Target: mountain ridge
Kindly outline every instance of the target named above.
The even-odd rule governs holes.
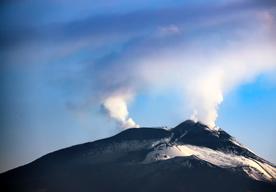
[[[164,191],[165,185],[161,182],[166,178],[176,185],[174,191],[189,187],[189,191],[199,191],[203,189],[199,188],[195,183],[210,183],[204,188],[214,191],[229,191],[228,189],[239,191],[249,190],[254,191],[274,191],[276,187],[275,177],[276,173],[274,165],[263,159],[235,141],[233,137],[221,129],[216,130],[212,130],[202,123],[188,120],[171,129],[153,128],[134,128],[125,130],[111,137],[66,148],[50,153],[24,166],[0,174],[0,187],[13,191],[72,191],[78,187],[83,191],[100,191],[100,184],[107,182],[117,190],[122,191],[128,191],[132,185],[138,187],[133,191]],[[209,178],[213,177],[221,181],[221,187],[215,189],[215,183]],[[230,187],[233,182],[239,183],[240,188]],[[119,182],[117,177],[127,180],[128,182],[124,184]],[[149,186],[142,187],[137,183],[144,181]],[[223,186],[229,186],[225,189]],[[107,189],[104,191],[113,191]],[[159,187],[155,186],[159,183]]]

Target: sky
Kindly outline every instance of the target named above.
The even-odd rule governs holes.
[[[45,1],[37,0],[12,0],[1,2],[0,55],[1,62],[0,129],[0,172],[28,163],[48,153],[62,148],[111,136],[130,127],[158,127],[162,126],[173,127],[187,119],[204,122],[212,129],[220,127],[235,137],[244,145],[269,161],[276,163],[276,34],[276,2],[272,0],[203,0],[194,1],[180,0],[141,0],[137,1],[117,0],[96,0],[92,1],[52,0]]]

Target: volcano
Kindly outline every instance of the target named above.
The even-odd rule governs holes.
[[[0,191],[39,192],[76,192],[106,192],[113,191],[152,192],[159,191],[185,192],[220,191],[263,192],[276,191],[276,166],[258,156],[241,144],[237,140],[221,129],[214,130],[199,122],[188,120],[173,128],[138,128],[128,129],[112,137],[92,142],[81,144],[50,153],[28,164],[0,174]]]

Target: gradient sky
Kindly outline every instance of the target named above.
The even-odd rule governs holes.
[[[216,119],[217,126],[221,127],[259,155],[276,164],[276,36],[276,2],[272,0],[200,0],[196,1],[178,0],[141,0],[137,1],[119,0],[96,0],[92,1],[52,0],[44,1],[34,0],[2,1],[0,14],[2,19],[0,33],[1,82],[0,151],[0,172],[4,171],[29,162],[47,153],[61,148],[110,136],[122,130],[119,123],[108,117],[108,110],[103,108],[104,100],[115,95],[122,97],[128,106],[129,116],[141,126],[165,126],[172,127],[189,118],[196,110],[199,120]]]

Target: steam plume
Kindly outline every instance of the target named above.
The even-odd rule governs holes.
[[[135,123],[133,119],[130,117],[129,116],[127,105],[127,101],[129,100],[129,96],[127,95],[116,95],[108,97],[104,100],[104,101],[103,105],[106,110],[111,118],[115,119],[120,126],[126,129],[127,128],[138,128],[139,126],[139,125]]]
[[[203,43],[199,46],[187,45],[176,47],[173,50],[161,52],[158,56],[148,57],[141,61],[142,70],[141,68],[142,77],[149,85],[149,87],[158,87],[164,89],[173,87],[182,91],[186,106],[190,112],[192,119],[201,121],[213,129],[216,125],[215,123],[218,116],[218,109],[223,100],[223,96],[239,86],[253,80],[259,75],[272,71],[276,69],[276,59],[275,55],[276,46],[275,39],[271,37],[271,33],[264,28],[252,35],[240,36],[238,41],[233,40],[223,44],[219,49],[210,42]]]
[[[107,86],[113,88],[134,90],[134,92],[144,91],[148,89],[165,91],[174,89],[179,91],[182,94],[185,111],[190,114],[182,117],[183,119],[190,118],[200,121],[206,124],[211,128],[215,127],[220,105],[223,101],[224,96],[241,85],[253,80],[258,76],[276,69],[276,62],[275,15],[267,11],[258,11],[257,13],[241,16],[245,20],[240,22],[246,25],[238,25],[229,32],[217,21],[211,24],[212,32],[192,34],[190,40],[185,40],[185,36],[190,34],[184,30],[183,25],[170,25],[166,27],[157,28],[158,33],[148,37],[143,41],[129,43],[126,47],[108,66],[114,67],[106,71],[111,72],[103,75],[109,77],[111,73],[118,82],[115,86]],[[128,94],[118,94],[106,98],[103,103],[110,116],[115,119],[121,126],[125,128],[138,126],[128,114],[127,104],[129,100]],[[230,17],[228,22],[232,22],[236,19],[239,24],[240,17],[234,18]],[[209,21],[201,23],[203,27],[210,25]],[[254,16],[254,22],[244,23]],[[127,72],[122,75],[122,70]]]

